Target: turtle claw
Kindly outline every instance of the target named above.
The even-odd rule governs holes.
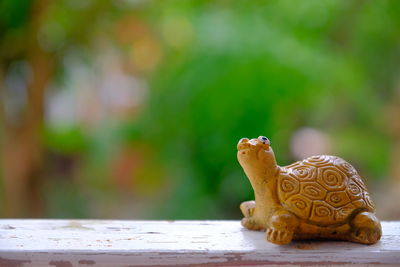
[[[279,230],[272,228],[268,228],[266,232],[266,239],[270,242],[276,244],[282,245],[290,243],[293,237],[293,232],[288,231],[284,230]]]
[[[241,224],[246,228],[250,230],[262,230],[266,229],[264,228],[255,220],[253,216],[255,211],[255,207],[256,205],[255,201],[248,201],[241,203],[240,208],[244,216],[245,217],[241,220]]]
[[[245,217],[241,220],[241,224],[246,228],[250,230],[260,230],[260,228],[257,223],[256,223],[254,219],[246,217]]]
[[[255,205],[255,201],[247,201],[242,203],[241,202],[240,208],[243,214],[246,218],[251,217],[254,213]]]

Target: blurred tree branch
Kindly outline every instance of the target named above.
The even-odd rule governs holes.
[[[31,14],[26,26],[27,29],[24,35],[24,46],[14,55],[2,62],[2,66],[7,65],[14,60],[25,60],[31,69],[31,78],[28,82],[26,88],[26,106],[17,114],[13,114],[18,116],[18,123],[9,120],[3,115],[3,120],[5,128],[4,144],[2,148],[4,168],[4,177],[5,198],[6,204],[5,215],[9,217],[35,216],[39,216],[43,214],[43,204],[41,198],[42,162],[42,146],[41,134],[43,123],[44,112],[43,112],[45,89],[52,75],[53,69],[53,58],[51,54],[43,50],[39,44],[37,38],[41,25],[43,17],[46,12],[48,5],[47,0],[40,0],[33,3]],[[9,101],[8,95],[2,100]],[[14,88],[8,88],[4,90],[14,90]]]
[[[96,19],[111,10],[109,1],[96,1],[83,8],[75,9],[71,6],[69,1],[60,1],[54,2],[46,0],[24,1],[16,1],[8,0],[0,4],[0,13],[18,15],[23,16],[17,20],[11,15],[4,16],[0,28],[0,69],[2,73],[1,81],[2,87],[2,120],[4,127],[4,133],[2,149],[3,161],[3,175],[6,206],[5,215],[10,217],[33,216],[43,215],[44,208],[42,200],[43,166],[43,154],[44,146],[42,138],[44,118],[44,104],[46,89],[53,78],[57,69],[61,68],[65,50],[80,44],[88,44],[92,39],[93,30],[91,25],[97,23]],[[16,62],[26,63],[28,69],[25,75],[26,85],[25,92],[21,93],[26,99],[23,106],[16,110],[12,98],[16,95],[15,88],[9,88],[5,77]],[[54,33],[58,35],[60,31],[66,32],[62,43],[47,43],[52,36],[46,36],[44,28],[64,22],[65,26]]]

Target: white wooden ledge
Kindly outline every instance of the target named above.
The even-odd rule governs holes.
[[[383,236],[381,242],[370,246],[344,242],[322,241],[310,241],[296,242],[283,246],[274,245],[264,241],[264,233],[251,231],[242,228],[239,221],[116,221],[94,220],[12,220],[2,219],[0,223],[0,266],[137,266],[198,265],[221,266],[254,266],[277,265],[291,266],[352,265],[378,265],[389,266],[400,265],[400,222],[383,222]]]

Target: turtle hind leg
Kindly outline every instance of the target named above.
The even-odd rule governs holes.
[[[380,240],[382,234],[381,225],[374,213],[365,211],[363,211],[356,214],[350,223],[351,227],[351,232],[349,240],[355,242],[365,244],[373,244]]]

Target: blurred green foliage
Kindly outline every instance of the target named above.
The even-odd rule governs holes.
[[[292,160],[288,145],[293,132],[299,127],[308,126],[319,128],[330,133],[334,141],[334,151],[357,165],[372,179],[385,177],[389,162],[388,154],[390,143],[386,136],[383,110],[392,93],[399,57],[399,40],[398,29],[400,6],[397,1],[308,1],[294,5],[292,1],[267,1],[252,5],[242,1],[200,5],[187,4],[172,8],[165,6],[160,10],[171,9],[169,16],[183,17],[191,23],[195,37],[184,49],[169,51],[162,65],[150,80],[152,93],[141,123],[144,135],[158,148],[166,163],[173,168],[171,177],[176,184],[175,204],[163,209],[167,216],[183,218],[232,217],[239,201],[251,198],[250,188],[235,159],[235,144],[242,136],[253,137],[263,134],[270,137],[279,163],[286,164]]]
[[[161,59],[153,70],[133,73],[146,81],[149,89],[148,96],[136,114],[127,120],[111,119],[92,131],[77,125],[59,132],[47,124],[44,139],[47,150],[58,155],[69,155],[74,163],[70,175],[76,177],[72,184],[52,179],[46,192],[50,206],[49,216],[64,217],[108,216],[107,210],[121,208],[119,200],[128,196],[114,185],[110,164],[123,147],[131,148],[148,160],[141,165],[142,170],[131,175],[135,196],[130,205],[145,205],[139,214],[127,214],[126,217],[162,219],[210,219],[239,218],[238,203],[252,198],[252,190],[236,159],[236,143],[242,136],[255,137],[262,135],[270,137],[279,165],[290,164],[294,159],[290,151],[290,142],[294,132],[303,127],[311,127],[322,130],[332,138],[333,152],[356,165],[370,181],[384,179],[388,174],[391,141],[388,134],[385,111],[395,93],[400,61],[400,1],[380,1],[316,0],[297,2],[286,0],[254,1],[184,1],[106,1],[58,1],[50,6],[43,28],[46,49],[57,55],[58,73],[62,78],[68,71],[62,63],[70,50],[79,51],[89,66],[95,69],[96,50],[90,50],[101,37],[111,40],[114,47],[124,56],[136,51],[135,44],[121,42],[112,30],[121,18],[131,17],[145,25],[162,53]],[[13,16],[18,1],[3,1],[1,5],[1,29],[15,27],[23,22],[29,1]],[[60,195],[52,191],[61,186]],[[96,213],[90,209],[103,210]]]

